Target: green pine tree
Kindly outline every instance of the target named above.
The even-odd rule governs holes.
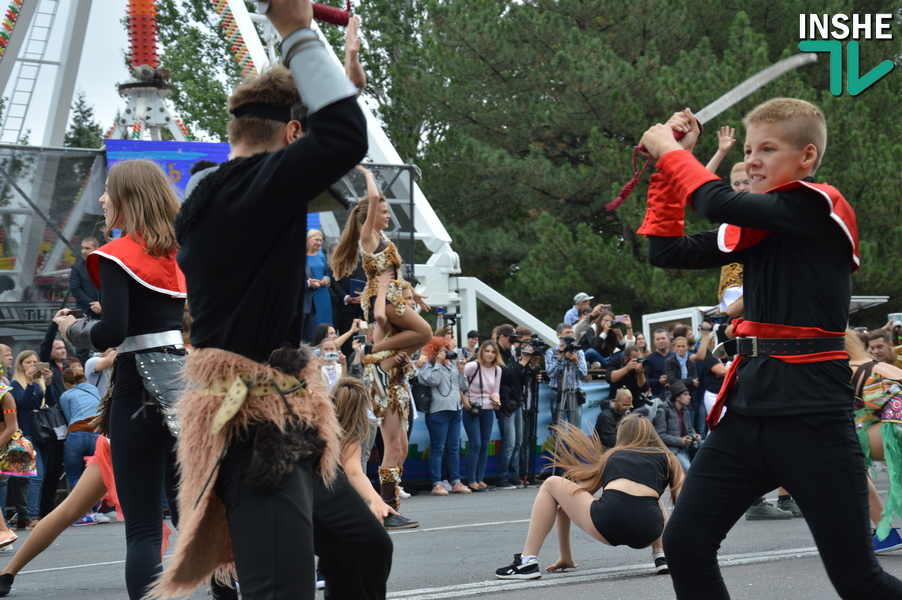
[[[103,144],[103,130],[99,124],[94,118],[94,108],[87,103],[84,91],[78,91],[72,107],[72,115],[69,127],[64,138],[64,146],[76,148],[100,148]]]

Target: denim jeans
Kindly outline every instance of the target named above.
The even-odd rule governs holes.
[[[33,444],[36,454],[36,467],[37,475],[28,479],[28,484],[26,501],[28,514],[27,516],[28,520],[40,517],[40,508],[42,488],[47,458],[44,446],[35,442],[33,436],[24,436]],[[23,520],[20,514],[20,520]]]
[[[93,456],[95,452],[96,441],[100,434],[96,433],[80,431],[75,431],[69,433],[65,441],[64,448],[64,467],[69,484],[70,492],[74,489],[78,481],[82,475],[86,467],[84,458]]]
[[[601,364],[603,368],[607,368],[608,363],[609,359],[604,358],[598,351],[593,348],[590,348],[584,352],[587,365],[592,365],[595,361]]]
[[[501,435],[501,447],[498,462],[498,481],[514,481],[518,479],[520,451],[523,440],[523,410],[522,406],[509,416],[500,410],[496,414]]]
[[[688,472],[690,465],[690,460],[688,450],[686,447],[682,447],[676,455],[682,467],[684,472]]]
[[[462,415],[462,421],[468,437],[470,446],[467,458],[468,474],[468,482],[472,484],[484,480],[488,451],[494,419],[494,411],[483,408],[479,417],[474,417],[466,410]]]
[[[552,388],[551,410],[552,414],[552,424],[557,424],[559,417],[577,428],[581,428],[582,414],[582,405],[578,404],[578,399],[573,395],[571,409],[563,408],[559,408],[559,397],[558,390]],[[565,414],[559,416],[559,412],[564,412]]]
[[[449,483],[455,484],[460,482],[459,466],[460,462],[460,448],[461,410],[444,410],[425,414],[425,418],[430,438],[430,454],[428,463],[429,471],[433,486],[439,485],[442,480],[442,470],[443,463],[447,465]]]

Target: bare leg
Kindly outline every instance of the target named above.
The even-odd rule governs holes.
[[[388,350],[397,350],[412,353],[428,343],[432,336],[432,330],[422,317],[413,310],[408,307],[401,316],[395,311],[386,306],[386,314],[390,323],[402,331],[373,345],[372,353]]]
[[[0,574],[17,574],[32,560],[51,545],[62,532],[99,502],[107,491],[101,477],[100,471],[96,464],[90,464],[86,469],[73,490],[59,506],[41,520],[12,559]]]
[[[590,512],[591,503],[595,500],[588,492],[571,493],[579,486],[575,483],[557,476],[552,476],[544,482],[534,503],[526,542],[522,552],[522,556],[537,556],[556,519],[558,506],[560,506],[565,515],[590,536],[603,543],[610,545],[596,529],[591,519]]]
[[[869,515],[876,528],[882,519],[883,505],[877,490],[873,482],[870,477],[867,478],[869,494]]]
[[[403,451],[406,444],[406,436],[402,428],[400,415],[396,410],[388,409],[384,416],[380,429],[382,433],[384,445],[384,454],[381,466],[386,468],[391,467],[399,467],[403,464],[404,456]]]
[[[653,556],[657,553],[663,553],[662,532],[662,536],[658,538],[653,542],[651,547]],[[661,499],[658,503],[661,509],[664,521],[665,528],[669,517],[668,513]]]

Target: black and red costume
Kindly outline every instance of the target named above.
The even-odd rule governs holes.
[[[730,409],[718,424],[713,409],[710,422],[717,424],[696,457],[663,538],[677,598],[730,598],[717,564],[717,549],[729,530],[756,499],[782,485],[796,501],[806,517],[833,585],[842,598],[902,598],[902,583],[884,572],[876,561],[871,540],[864,458],[852,422],[851,374],[841,340],[848,321],[852,273],[859,265],[855,213],[835,188],[808,180],[792,182],[764,193],[738,193],[707,170],[688,151],[673,151],[661,156],[649,190],[648,211],[640,233],[649,236],[649,263],[665,268],[713,268],[740,261],[744,268],[745,321],[735,321],[734,332],[741,337],[742,355],[726,377],[720,399]],[[733,226],[691,235],[683,235],[684,207],[691,206],[706,218]]]
[[[137,363],[142,352],[163,351],[174,357],[184,356],[181,340],[182,320],[186,294],[185,281],[176,263],[174,249],[166,256],[156,258],[148,254],[139,236],[126,235],[99,248],[85,259],[89,275],[99,291],[103,311],[97,320],[79,320],[68,329],[67,336],[74,344],[96,350],[120,347],[114,366],[114,382],[109,412],[109,431],[111,438],[112,463],[122,512],[126,517],[126,582],[130,599],[143,598],[147,589],[161,571],[162,517],[161,492],[165,490],[171,510],[176,508],[174,436],[165,425],[159,406],[147,394]]]

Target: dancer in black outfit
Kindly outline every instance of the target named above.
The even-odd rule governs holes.
[[[139,374],[138,363],[147,352],[161,352],[177,362],[184,354],[181,335],[182,318],[186,294],[184,279],[175,261],[175,237],[172,222],[179,208],[179,201],[162,169],[151,161],[126,161],[112,166],[107,182],[107,190],[100,200],[104,209],[107,237],[114,227],[123,231],[122,236],[98,249],[87,258],[88,271],[100,294],[103,310],[98,319],[85,318],[76,321],[64,308],[54,317],[62,333],[71,343],[96,351],[118,346],[119,350],[114,366],[113,392],[107,415],[112,444],[112,461],[119,499],[126,518],[126,582],[130,600],[140,600],[161,569],[162,519],[161,492],[165,487],[171,510],[175,508],[173,436],[154,397],[146,392],[143,376]]]
[[[392,552],[391,539],[338,468],[340,457],[340,429],[329,397],[319,381],[301,380],[264,364],[274,350],[298,337],[288,326],[303,300],[306,245],[305,227],[308,203],[357,164],[366,152],[366,123],[356,101],[358,89],[332,61],[319,36],[311,29],[312,9],[309,0],[272,1],[267,15],[283,37],[282,54],[288,68],[277,66],[238,87],[229,99],[231,161],[199,172],[189,184],[191,191],[175,223],[180,246],[178,260],[188,280],[194,349],[186,369],[189,386],[179,405],[182,428],[179,443],[181,525],[173,557],[150,598],[167,598],[188,595],[212,573],[221,578],[236,574],[244,600],[311,599],[315,597],[314,548],[327,583],[326,597],[353,600],[384,599]],[[356,19],[349,28],[347,69],[364,81],[357,57]],[[306,127],[291,111],[302,99],[307,108]],[[234,242],[247,237],[257,242],[251,254]]]

